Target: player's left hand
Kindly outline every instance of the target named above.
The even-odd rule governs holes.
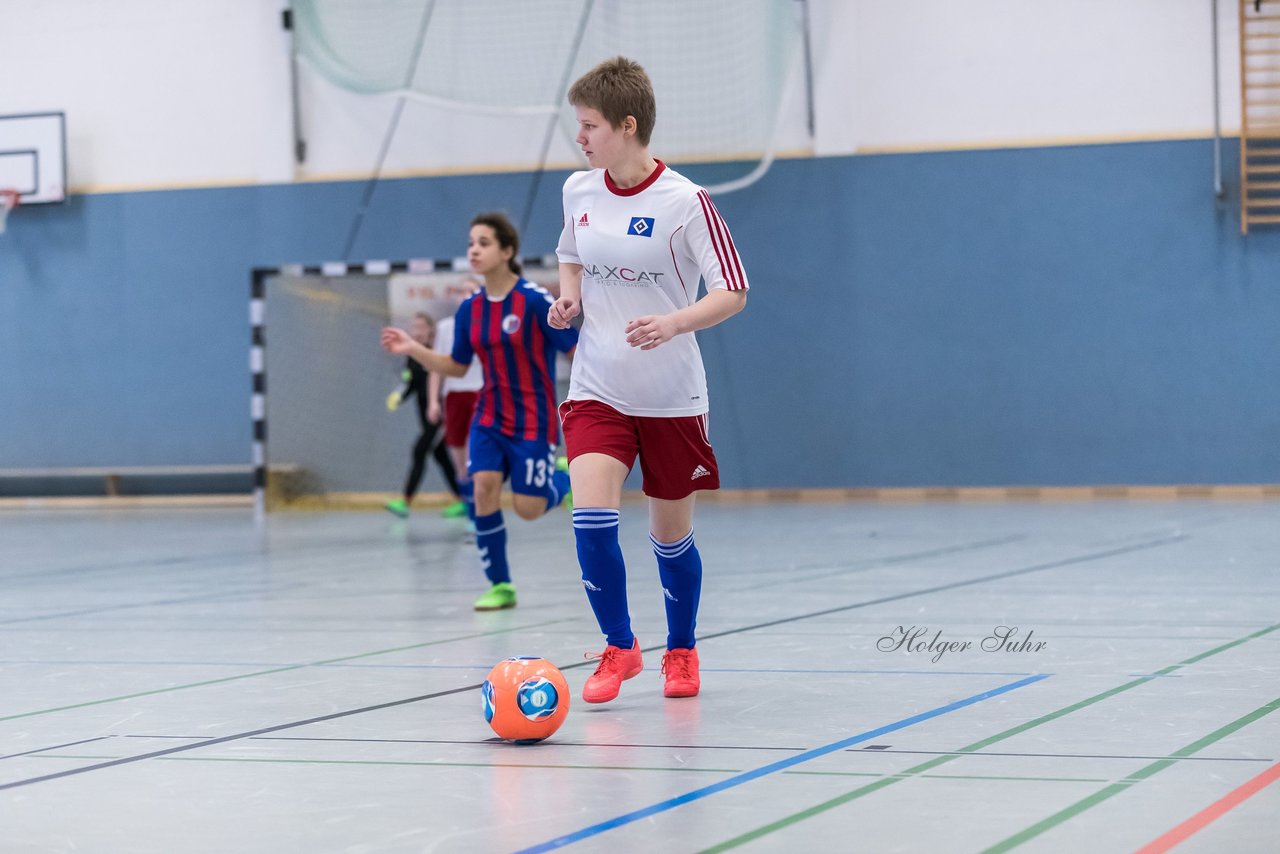
[[[399,355],[408,355],[415,343],[411,336],[403,330],[393,327],[384,327],[381,333],[381,345],[387,352]]]
[[[678,333],[674,322],[669,315],[648,315],[630,321],[625,329],[628,344],[643,350],[650,350],[675,337]]]

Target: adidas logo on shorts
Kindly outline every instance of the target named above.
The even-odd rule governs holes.
[[[710,473],[703,465],[697,465],[691,476],[691,480],[695,480],[701,477],[710,475]]]

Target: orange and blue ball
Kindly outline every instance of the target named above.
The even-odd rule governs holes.
[[[491,670],[481,688],[485,719],[500,738],[522,745],[532,744],[548,738],[559,728],[568,714],[570,699],[568,685],[560,670],[544,659],[536,657],[515,657],[500,662]]]

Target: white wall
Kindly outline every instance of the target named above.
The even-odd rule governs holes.
[[[781,148],[827,155],[883,150],[1209,135],[1212,128],[1210,0],[912,0],[811,0],[817,130],[811,149],[804,123],[804,100],[798,88],[788,97]],[[68,114],[70,181],[73,192],[368,175],[376,157],[395,99],[351,95],[303,70],[301,88],[310,159],[306,169],[294,172],[291,153],[288,38],[278,27],[283,0],[42,0],[0,0],[0,32],[38,34],[30,38],[6,38],[0,61],[0,114],[63,108]],[[407,109],[387,166],[390,174],[536,166],[545,127],[543,119],[480,118],[413,104]],[[1220,0],[1223,127],[1232,133],[1239,125],[1236,7],[1234,0]],[[575,151],[559,133],[549,156],[553,163],[574,163]]]
[[[1210,134],[1212,129],[1212,0],[1072,0],[1066,3],[1043,0],[911,0],[861,0],[852,4],[831,0],[822,4],[830,18],[821,52],[822,152],[870,149],[1036,143],[1059,140],[1170,137]],[[1219,0],[1221,86],[1224,128],[1239,131],[1237,0]]]
[[[0,115],[61,109],[67,113],[68,177],[72,191],[281,181],[290,179],[287,40],[278,23],[283,0],[0,0],[0,32],[5,35],[0,67]]]

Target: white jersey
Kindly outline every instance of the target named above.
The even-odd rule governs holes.
[[[603,169],[575,173],[566,180],[563,193],[564,223],[557,251],[560,262],[581,265],[583,326],[572,367],[569,400],[599,400],[628,415],[647,417],[678,417],[703,414],[709,411],[705,372],[695,334],[683,334],[648,351],[627,344],[625,328],[629,321],[647,315],[664,315],[693,304],[698,298],[700,278],[710,289],[747,290],[747,278],[727,227],[705,191],[659,161],[656,169],[640,186],[619,190]]]
[[[478,359],[473,359],[466,373],[460,377],[444,376],[441,386],[442,396],[453,392],[481,391],[484,382],[482,365]],[[454,317],[446,316],[437,321],[433,351],[447,356],[451,355],[454,339]]]

